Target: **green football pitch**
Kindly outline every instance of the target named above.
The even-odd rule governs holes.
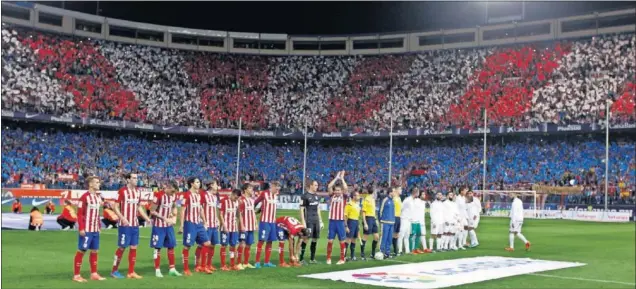
[[[137,272],[145,278],[141,280],[117,280],[109,278],[105,281],[90,281],[82,284],[71,282],[73,258],[77,242],[77,231],[47,231],[35,232],[11,230],[3,230],[1,243],[2,261],[2,288],[367,288],[372,286],[334,281],[299,278],[298,275],[407,263],[482,256],[501,256],[587,263],[585,266],[511,277],[459,286],[463,288],[635,288],[635,223],[622,224],[596,223],[556,220],[526,220],[523,233],[533,244],[531,253],[520,250],[510,253],[503,250],[507,243],[508,220],[504,218],[485,218],[481,220],[478,232],[481,245],[477,248],[463,251],[399,257],[393,260],[357,262],[350,262],[341,266],[324,264],[326,249],[326,228],[321,234],[324,238],[318,242],[317,260],[322,263],[298,268],[268,268],[231,272],[217,272],[211,275],[196,274],[191,277],[167,277],[167,258],[163,252],[162,261],[163,279],[154,278],[152,250],[148,247],[150,228],[142,228],[137,258]],[[99,271],[104,277],[109,276],[116,244],[116,230],[103,230],[101,238],[101,248],[99,258]],[[83,277],[88,277],[88,256],[85,256],[82,271]],[[120,270],[124,273],[127,269],[127,258],[125,254]],[[297,216],[299,211],[281,211],[280,214]],[[177,248],[177,269],[181,271],[179,248]],[[274,252],[271,259],[277,264],[278,254]],[[516,248],[523,249],[523,244],[516,239]],[[215,266],[219,266],[218,251],[215,255]],[[339,253],[335,249],[334,261]],[[370,243],[366,250],[369,255]],[[360,255],[358,245],[356,255]]]

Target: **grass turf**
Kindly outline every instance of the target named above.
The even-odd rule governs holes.
[[[480,256],[498,256],[525,257],[547,260],[581,262],[587,266],[538,273],[551,276],[524,275],[464,285],[459,288],[635,288],[635,223],[622,224],[581,222],[558,220],[526,220],[523,233],[533,244],[532,252],[525,252],[520,241],[516,240],[518,251],[511,253],[502,250],[507,244],[508,218],[485,218],[481,220],[478,234],[481,244],[478,248],[462,251],[400,257],[394,260],[358,262],[350,262],[341,266],[324,264],[326,252],[326,228],[322,231],[317,252],[317,260],[322,263],[298,268],[268,268],[231,272],[217,272],[212,275],[195,274],[191,277],[167,277],[167,258],[164,250],[162,254],[162,271],[165,275],[164,279],[155,278],[152,254],[149,244],[150,228],[141,228],[136,271],[145,278],[141,280],[116,280],[109,278],[104,282],[92,281],[82,284],[71,282],[73,258],[77,244],[77,231],[49,231],[33,232],[18,230],[3,230],[1,243],[2,261],[2,287],[7,288],[234,288],[367,288],[372,286],[325,280],[298,278],[298,275],[395,264],[403,262],[419,262]],[[117,230],[103,230],[100,243],[99,272],[105,277],[109,276],[116,244]],[[177,270],[182,271],[180,252],[181,248],[181,235],[177,235]],[[83,277],[88,278],[88,256],[85,256],[82,271]],[[125,274],[127,268],[127,252],[119,270]],[[277,245],[273,245],[272,261],[277,264]],[[282,215],[298,216],[298,211],[280,211]],[[333,261],[337,260],[339,252],[334,245]],[[218,269],[219,255],[217,247],[214,262]],[[369,242],[366,249],[367,257],[371,247]],[[255,254],[255,244],[251,255],[252,261]],[[358,244],[356,251],[358,257],[360,248]],[[191,263],[195,251],[191,250]]]

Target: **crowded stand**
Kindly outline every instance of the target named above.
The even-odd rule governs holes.
[[[205,179],[218,178],[225,189],[234,186],[236,162],[236,139],[210,139],[193,141],[191,137],[165,137],[158,139],[148,135],[130,134],[106,130],[85,130],[60,127],[40,128],[34,125],[13,123],[2,129],[2,186],[15,187],[22,183],[43,183],[48,187],[80,187],[85,175],[98,175],[103,181],[103,189],[115,189],[121,186],[121,175],[128,171],[139,171],[140,186],[157,186],[169,180],[176,180],[183,185],[185,176],[199,175]],[[604,140],[589,138],[583,139],[575,136],[554,138],[511,138],[504,143],[494,142],[488,146],[488,189],[530,189],[530,184],[567,185],[585,186],[587,202],[596,202],[603,189],[604,161]],[[406,187],[419,187],[434,191],[447,192],[460,185],[470,184],[477,189],[481,179],[481,142],[477,139],[450,140],[402,141],[394,143],[393,168],[394,182],[402,183]],[[388,172],[388,144],[370,143],[347,144],[324,142],[309,142],[307,156],[307,177],[318,181],[322,190],[333,177],[333,173],[340,169],[346,170],[353,188],[385,189]],[[240,170],[240,180],[259,181],[280,181],[284,186],[283,192],[290,194],[302,193],[303,147],[299,142],[253,140],[246,139],[242,143]],[[614,188],[621,182],[630,191],[634,191],[636,163],[634,139],[621,137],[610,144],[610,185]],[[64,180],[58,178],[61,173],[75,175],[76,179]],[[633,202],[634,196],[632,192],[624,201]],[[568,201],[579,202],[581,197],[577,197]]]
[[[525,126],[548,122],[561,124],[602,123],[607,99],[611,102],[614,123],[634,122],[636,70],[635,34],[609,35],[588,39],[488,48],[434,51],[414,54],[372,56],[259,56],[205,53],[125,44],[59,35],[14,27],[2,26],[2,105],[5,110],[108,119],[119,119],[164,125],[184,125],[221,128],[237,128],[240,118],[245,129],[303,129],[306,122],[312,130],[327,132],[346,130],[363,131],[387,129],[392,120],[397,128],[420,128],[438,130],[450,125],[473,127],[483,124],[482,109],[486,107],[491,124]]]

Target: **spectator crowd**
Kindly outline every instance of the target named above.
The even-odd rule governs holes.
[[[60,35],[8,26],[2,26],[2,105],[5,110],[48,113],[65,116],[87,116],[105,119],[121,119],[163,125],[185,125],[220,128],[237,128],[240,118],[245,129],[303,129],[306,123],[313,130],[327,132],[346,130],[359,131],[387,129],[393,120],[396,128],[422,128],[436,130],[452,125],[472,127],[483,123],[482,109],[486,108],[490,123],[521,126],[547,122],[566,124],[603,122],[606,105],[611,105],[613,123],[634,122],[636,71],[635,34],[607,35],[588,39],[485,48],[434,51],[412,54],[369,56],[261,56],[196,52],[119,43]]]

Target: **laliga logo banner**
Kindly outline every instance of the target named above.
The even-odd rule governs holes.
[[[513,276],[572,267],[584,266],[584,263],[561,262],[531,259],[526,258],[490,257],[476,257],[459,259],[386,266],[325,273],[306,275],[302,275],[298,277],[326,280],[341,281],[368,285],[410,289],[427,289],[442,288],[480,282]]]

